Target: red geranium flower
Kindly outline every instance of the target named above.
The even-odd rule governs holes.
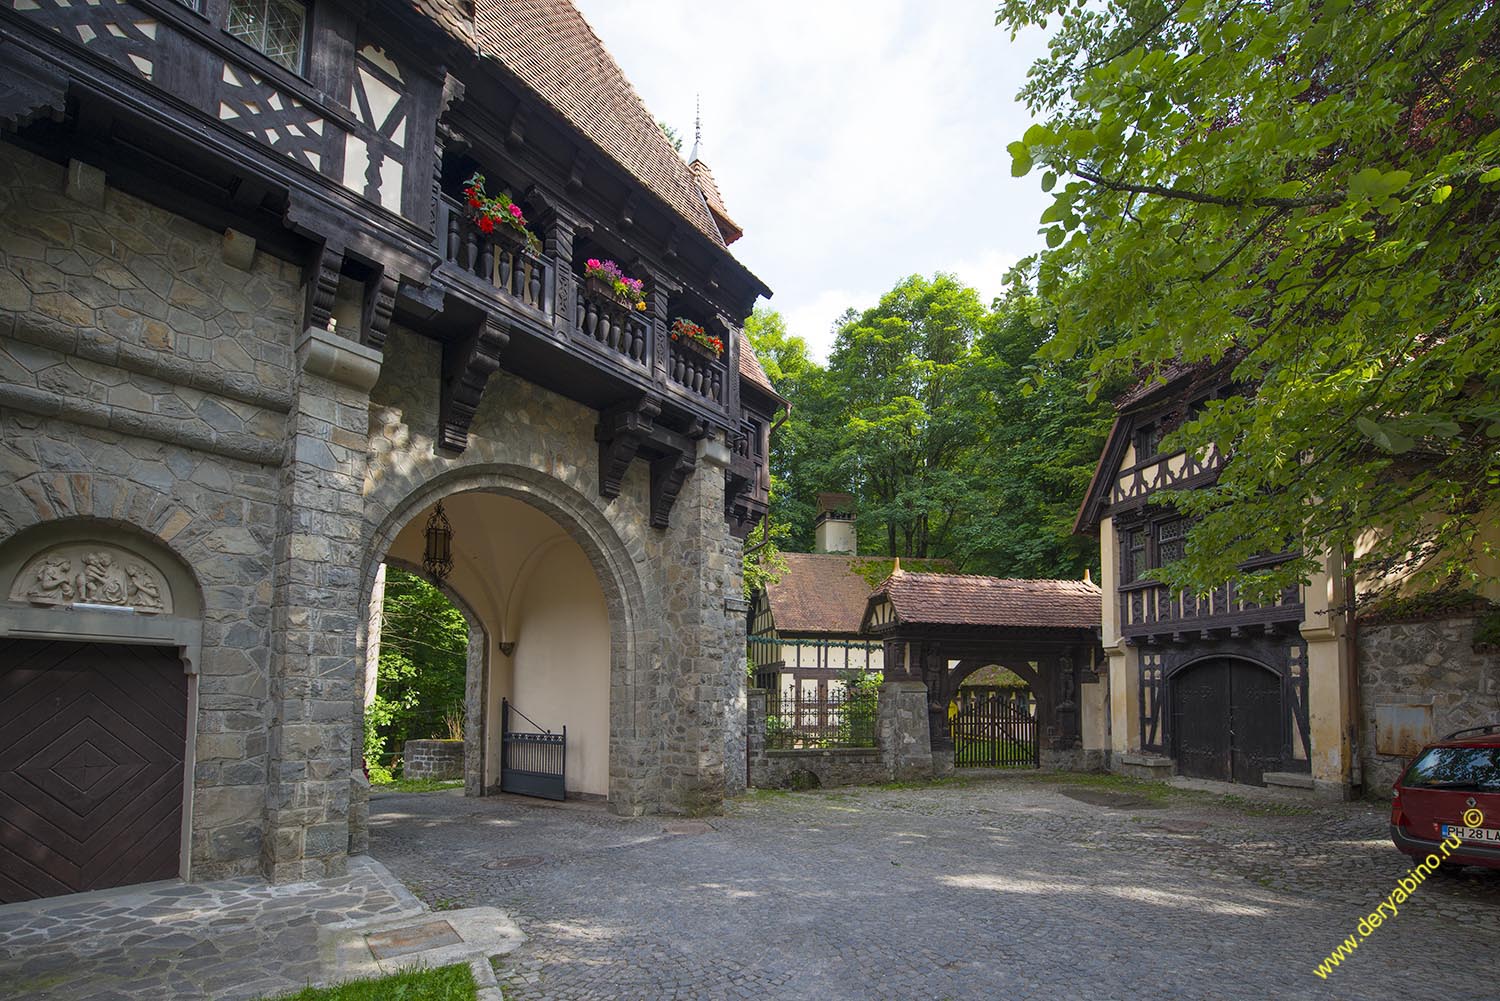
[[[479,218],[477,223],[478,227],[482,232],[487,234],[492,233],[495,227],[495,220],[491,217],[486,215]]]

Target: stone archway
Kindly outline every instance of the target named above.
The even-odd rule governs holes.
[[[497,463],[461,467],[432,478],[390,505],[372,528],[367,546],[361,593],[369,597],[379,564],[408,524],[439,500],[469,493],[487,493],[515,499],[549,517],[583,553],[602,590],[607,611],[609,642],[608,766],[610,807],[617,813],[635,815],[654,807],[657,791],[652,785],[658,738],[652,725],[654,709],[653,693],[646,680],[656,672],[657,628],[647,611],[655,604],[638,568],[638,559],[595,504],[563,482],[532,469]]]

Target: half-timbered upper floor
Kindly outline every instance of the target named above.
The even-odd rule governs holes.
[[[726,517],[741,536],[765,513],[769,429],[783,404],[749,352],[738,326],[767,288],[726,250],[738,233],[706,168],[682,162],[582,17],[564,0],[374,0],[0,0],[0,126],[8,140],[58,162],[80,161],[106,171],[109,183],[305,269],[305,322],[379,350],[393,321],[443,344],[439,448],[460,453],[491,373],[502,368],[599,411],[600,493],[610,496],[636,457],[652,466],[653,521],[664,524],[677,489],[706,438],[728,451]],[[583,277],[589,260],[610,260],[644,284],[644,309],[602,293]],[[515,205],[525,228],[484,226],[464,192],[475,174]],[[671,335],[678,319],[700,328],[720,349]]]
[[[1190,521],[1162,498],[1164,491],[1198,489],[1214,483],[1222,461],[1212,448],[1196,455],[1162,448],[1164,438],[1196,413],[1209,400],[1225,392],[1229,380],[1221,373],[1188,367],[1169,373],[1164,380],[1141,386],[1117,401],[1118,412],[1075,524],[1076,532],[1097,534],[1101,540],[1104,598],[1114,606],[1106,619],[1125,640],[1180,638],[1207,630],[1237,631],[1282,626],[1293,628],[1305,617],[1301,588],[1289,588],[1272,602],[1256,603],[1242,597],[1232,582],[1203,595],[1177,593],[1155,579],[1152,573],[1184,557]],[[1263,560],[1268,565],[1283,560],[1285,555],[1273,554]]]

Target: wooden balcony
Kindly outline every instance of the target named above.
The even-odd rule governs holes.
[[[440,255],[451,274],[455,272],[465,281],[472,280],[500,301],[506,310],[545,329],[552,328],[556,309],[554,264],[549,258],[532,253],[519,244],[482,233],[456,200],[443,195],[437,205],[437,229]]]
[[[1126,639],[1176,639],[1213,630],[1223,630],[1234,633],[1250,630],[1293,628],[1303,619],[1304,609],[1300,586],[1289,587],[1269,603],[1257,603],[1241,597],[1235,584],[1226,584],[1204,595],[1174,593],[1165,585],[1150,581],[1142,581],[1119,586],[1120,633]]]

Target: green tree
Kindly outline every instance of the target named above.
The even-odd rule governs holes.
[[[1053,27],[1049,55],[1033,66],[1022,96],[1041,121],[1011,146],[1015,176],[1037,170],[1054,201],[1041,217],[1049,249],[1017,270],[1032,279],[1056,334],[1046,350],[1051,359],[1088,356],[1093,387],[1124,372],[1150,378],[1174,365],[1224,366],[1241,389],[1186,423],[1167,443],[1198,450],[1212,445],[1229,460],[1216,487],[1177,495],[1176,503],[1199,519],[1172,583],[1203,588],[1232,577],[1264,593],[1309,573],[1309,558],[1253,575],[1238,569],[1250,557],[1291,548],[1314,554],[1374,528],[1380,541],[1365,563],[1369,569],[1421,569],[1442,581],[1473,583],[1484,577],[1482,528],[1494,518],[1500,478],[1500,325],[1495,322],[1500,254],[1500,138],[1496,115],[1500,5],[1439,0],[1362,4],[1341,0],[1131,0],[1089,6],[1073,0],[1003,0],[996,19],[1014,32],[1032,24]]]
[[[467,623],[456,607],[436,588],[419,576],[388,566],[381,629],[376,697],[366,714],[366,757],[372,765],[385,766],[406,740],[448,736],[443,714],[464,706],[468,640]]]
[[[927,557],[950,552],[955,523],[975,506],[984,489],[971,461],[990,423],[990,398],[975,362],[975,344],[987,313],[976,292],[942,273],[930,280],[915,275],[901,282],[874,307],[847,321],[837,334],[827,373],[839,408],[824,428],[837,436],[837,448],[822,448],[821,470],[829,481],[850,484],[859,501],[859,520],[866,533],[878,533],[879,547],[887,555]]]

